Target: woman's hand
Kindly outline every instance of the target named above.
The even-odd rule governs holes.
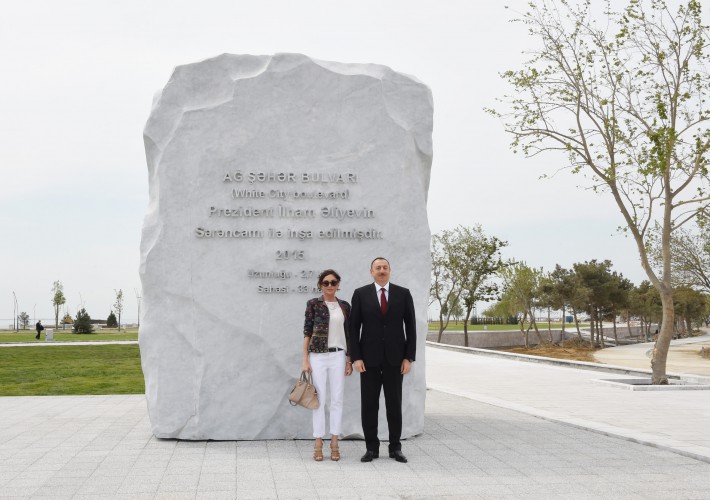
[[[305,357],[303,360],[302,367],[302,371],[309,372],[313,371],[312,370],[310,362],[308,357]]]
[[[352,374],[353,370],[352,363],[349,361],[346,362],[345,372],[345,376],[349,376]]]

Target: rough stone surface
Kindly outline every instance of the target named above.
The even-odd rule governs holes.
[[[353,289],[370,282],[369,265],[374,256],[384,255],[392,262],[392,282],[411,288],[418,314],[418,357],[411,374],[405,377],[403,438],[423,431],[425,390],[424,349],[430,266],[426,202],[432,156],[432,101],[429,89],[414,78],[378,65],[325,62],[292,53],[269,56],[226,55],[176,68],[165,88],[156,96],[144,133],[149,176],[150,198],[142,234],[140,270],[144,293],[139,340],[151,423],[155,436],[188,439],[262,439],[311,437],[310,411],[288,406],[287,395],[300,370],[305,302],[319,293],[313,289],[319,271],[333,266],[343,278],[338,297],[350,301]],[[345,436],[361,436],[358,375],[347,379],[343,429]],[[224,237],[227,231],[247,231],[253,237]],[[381,401],[380,435],[385,439],[387,428]],[[260,181],[259,174],[275,173],[277,177]]]

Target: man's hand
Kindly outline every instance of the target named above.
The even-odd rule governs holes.
[[[353,363],[354,368],[357,372],[362,373],[366,371],[366,369],[363,360],[358,360]]]
[[[404,359],[402,362],[401,367],[401,375],[405,375],[409,373],[411,369],[411,363],[408,359]]]

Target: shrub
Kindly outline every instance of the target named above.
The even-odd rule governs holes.
[[[112,310],[106,321],[106,326],[109,328],[115,328],[119,325],[117,323],[117,319],[113,311]]]
[[[82,309],[78,311],[74,322],[73,329],[73,333],[82,334],[89,334],[93,333],[93,327],[91,323],[91,319],[89,315],[83,307]]]

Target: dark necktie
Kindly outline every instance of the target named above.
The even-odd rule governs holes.
[[[381,310],[383,316],[386,315],[387,311],[387,301],[384,288],[385,287],[381,288],[381,296],[380,300]]]

